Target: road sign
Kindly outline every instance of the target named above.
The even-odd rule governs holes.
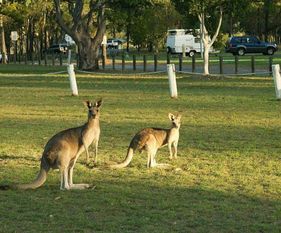
[[[11,31],[11,40],[13,41],[17,41],[18,39],[18,35],[17,31]]]

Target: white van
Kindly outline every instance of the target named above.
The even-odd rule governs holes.
[[[196,52],[201,53],[200,36],[195,37],[192,33],[192,30],[188,29],[170,29],[172,30],[168,30],[167,40],[166,44],[167,50],[168,53],[175,54],[179,54],[185,52],[185,54],[191,57],[195,55]]]

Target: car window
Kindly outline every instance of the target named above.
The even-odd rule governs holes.
[[[241,40],[242,43],[248,43],[248,38],[244,38],[244,36]]]
[[[250,37],[249,39],[249,43],[257,43],[257,39],[254,37]]]
[[[232,42],[235,43],[240,43],[241,42],[240,39],[241,38],[235,37],[233,39],[232,37]]]

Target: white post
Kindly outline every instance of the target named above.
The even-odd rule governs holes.
[[[167,70],[169,83],[170,93],[171,98],[176,98],[178,97],[177,90],[176,78],[175,69],[175,65],[173,64],[167,64]]]
[[[69,49],[68,52],[68,58],[67,61],[68,59],[68,64],[71,64],[71,49]]]
[[[272,65],[272,69],[274,82],[275,86],[276,97],[279,101],[281,98],[281,81],[280,72],[280,68],[279,64],[275,64],[277,65]]]
[[[78,96],[78,90],[76,80],[74,69],[74,65],[73,64],[69,64],[67,67],[68,74],[69,76],[70,86],[72,93],[73,96]]]

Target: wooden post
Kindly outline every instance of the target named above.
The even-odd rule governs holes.
[[[133,58],[133,70],[136,71],[136,55],[134,53]]]
[[[52,52],[52,64],[54,67],[55,63],[54,52]]]
[[[143,71],[145,72],[146,71],[147,63],[146,55],[143,55]]]
[[[255,57],[253,56],[251,56],[251,72],[254,73],[255,73]]]
[[[14,62],[16,65],[17,57],[17,41],[15,41],[14,44],[14,57],[13,55]]]
[[[170,64],[170,55],[171,54],[167,53],[167,64]]]
[[[34,64],[34,54],[35,53],[31,52],[31,62],[33,66]]]
[[[112,69],[115,70],[115,55],[113,55],[112,58]]]
[[[38,64],[41,65],[41,55],[39,50],[37,54],[38,54],[38,58],[37,56],[38,60]]]
[[[235,55],[235,74],[238,74],[238,57],[239,56]]]
[[[77,68],[79,65],[79,55],[77,51],[76,53],[76,62]]]
[[[195,65],[196,67],[195,62],[196,64],[195,56],[192,56],[192,72],[195,72]]]
[[[122,54],[122,71],[126,70],[125,69],[125,56],[126,55]]]
[[[59,56],[60,66],[62,66],[62,53],[60,51]]]
[[[102,55],[102,67],[104,71],[105,69],[105,65],[106,59],[105,55]],[[105,47],[104,45],[103,47]]]
[[[157,70],[157,56],[158,55],[154,54],[154,72],[158,71]]]
[[[102,56],[104,61],[102,62],[107,63],[107,51],[106,44],[102,44]]]
[[[179,59],[179,71],[182,71],[182,67],[183,55],[181,54],[180,53],[178,57]]]
[[[47,65],[47,54],[48,53],[44,52],[44,61],[46,67]]]
[[[220,70],[220,74],[223,74],[223,57],[221,56],[219,56],[219,62]]]
[[[269,72],[272,73],[272,70],[273,58],[272,56],[269,56]]]

